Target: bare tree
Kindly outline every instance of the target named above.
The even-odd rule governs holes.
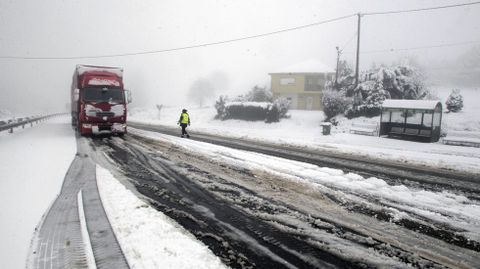
[[[225,72],[221,71],[215,71],[208,76],[208,80],[212,83],[214,89],[217,94],[220,93],[229,91],[230,81],[228,76]]]
[[[188,99],[192,101],[197,103],[201,108],[205,102],[213,97],[215,92],[214,88],[212,84],[209,80],[202,78],[200,78],[193,82],[188,93]]]

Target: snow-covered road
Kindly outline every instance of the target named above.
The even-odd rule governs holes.
[[[232,259],[225,256],[214,243],[204,238],[204,234],[214,233],[215,242],[227,242],[235,255],[245,256],[249,262],[256,264],[259,258],[245,250],[260,245],[273,253],[256,250],[271,259],[265,266],[273,266],[278,257],[295,266],[303,264],[291,256],[280,252],[277,246],[312,256],[310,266],[317,266],[330,254],[342,259],[330,261],[332,266],[340,266],[343,261],[354,267],[361,264],[369,266],[407,266],[402,262],[413,263],[418,267],[427,266],[431,260],[434,266],[444,265],[453,266],[461,259],[469,267],[480,265],[477,257],[480,211],[478,201],[444,191],[439,192],[399,185],[391,185],[379,178],[366,178],[339,170],[248,152],[223,147],[144,131],[131,130],[134,136],[128,136],[123,140],[106,140],[96,144],[102,151],[107,152],[139,192],[152,203],[184,226],[212,248],[231,267],[240,267]],[[317,251],[300,249],[295,244],[292,235],[299,236]],[[213,231],[194,224],[206,223]],[[255,219],[256,225],[248,224],[251,218]],[[300,255],[299,259],[305,261],[307,257]],[[141,137],[148,137],[154,140],[145,140]],[[217,197],[212,202],[209,197]],[[322,257],[314,256],[322,253]]]
[[[460,195],[456,195],[447,191],[435,192],[416,188],[412,188],[402,185],[390,185],[383,179],[374,177],[366,178],[354,173],[345,173],[341,170],[324,167],[319,167],[315,165],[239,150],[168,136],[132,129],[132,133],[167,141],[209,159],[256,171],[260,170],[281,177],[286,177],[296,181],[302,181],[315,186],[327,187],[350,194],[370,197],[392,208],[398,208],[439,222],[448,224],[469,234],[468,238],[480,241],[480,202]]]
[[[421,186],[394,184],[381,178],[365,177],[335,169],[149,132],[131,129],[131,134],[123,138],[79,138],[86,151],[80,157],[90,159],[97,164],[96,176],[103,204],[121,247],[132,268],[158,268],[159,264],[173,268],[188,268],[193,264],[200,268],[223,268],[227,265],[235,268],[281,266],[288,268],[303,267],[359,267],[363,266],[408,267],[442,266],[474,268],[480,266],[478,255],[480,251],[480,201],[434,186],[427,189]],[[75,136],[69,124],[69,117],[65,116],[52,119],[38,126],[10,134],[0,133],[1,217],[0,238],[15,242],[8,246],[2,244],[0,259],[2,268],[22,268],[35,226],[59,192],[65,175],[76,152]]]

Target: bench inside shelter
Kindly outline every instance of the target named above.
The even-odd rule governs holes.
[[[376,136],[378,135],[378,125],[377,123],[367,122],[360,122],[356,121],[358,122],[353,122],[351,127],[350,128],[350,133],[365,135]]]
[[[380,122],[380,130],[379,135],[383,136],[428,142],[436,142],[440,139],[440,134],[442,114],[442,107],[441,102],[437,101],[423,100],[395,100],[389,99],[384,101],[382,108],[382,112]]]

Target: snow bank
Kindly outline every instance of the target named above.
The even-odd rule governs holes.
[[[97,165],[97,182],[102,202],[113,229],[122,249],[131,268],[142,268],[147,269],[166,268],[185,269],[196,268],[228,268],[211,251],[191,234],[168,217],[139,199],[123,185],[117,181],[109,171]]]

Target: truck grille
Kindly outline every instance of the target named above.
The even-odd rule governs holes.
[[[99,131],[111,131],[111,126],[108,125],[104,126],[106,125],[102,125],[98,126]]]
[[[96,115],[97,117],[101,117],[101,118],[105,117],[109,118],[114,116],[114,113],[112,112],[103,111],[101,112],[97,112]]]

